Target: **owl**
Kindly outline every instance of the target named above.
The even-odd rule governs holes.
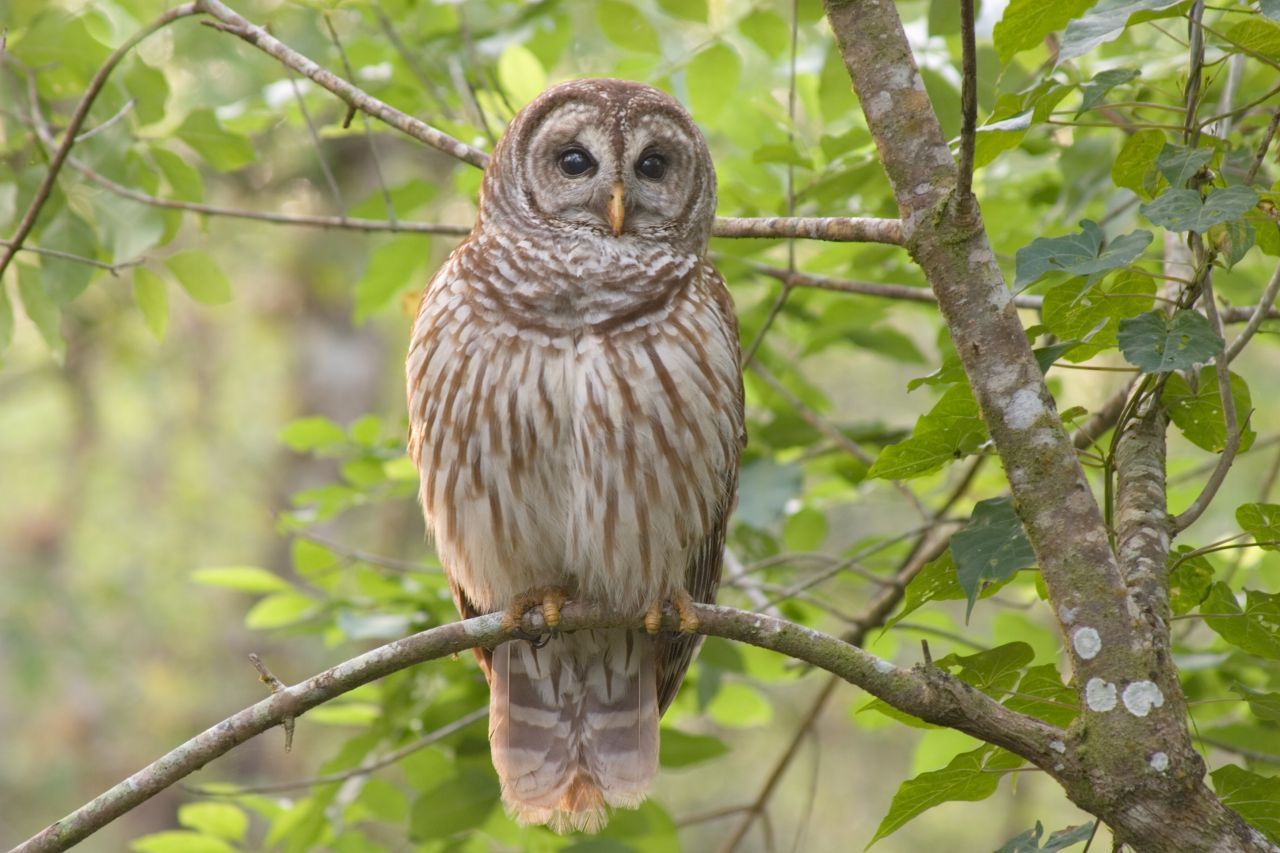
[[[420,503],[463,617],[501,610],[509,627],[536,606],[554,629],[565,601],[576,600],[619,614],[644,615],[645,630],[592,630],[510,641],[477,654],[490,686],[490,743],[505,806],[523,824],[546,824],[558,832],[599,830],[612,807],[638,807],[658,768],[659,719],[672,701],[700,643],[692,602],[712,602],[718,587],[727,521],[736,500],[738,462],[745,439],[738,328],[726,284],[706,256],[715,210],[715,174],[705,139],[678,101],[651,87],[612,79],[588,79],[552,87],[519,112],[496,147],[483,179],[476,225],[426,287],[414,322],[407,362],[410,453],[421,474]],[[669,602],[680,615],[680,632],[660,632],[662,606]]]

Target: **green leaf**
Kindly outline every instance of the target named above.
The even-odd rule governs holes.
[[[658,5],[665,12],[674,17],[686,20],[703,23],[708,20],[708,5],[707,0],[658,0]]]
[[[1081,220],[1081,233],[1052,238],[1038,238],[1029,245],[1018,250],[1015,257],[1015,291],[1020,291],[1050,272],[1060,271],[1074,275],[1091,276],[1128,265],[1138,257],[1152,241],[1154,235],[1150,231],[1140,230],[1117,237],[1104,247],[1105,236],[1101,228],[1092,220]]]
[[[596,4],[597,22],[607,38],[619,46],[632,50],[653,54],[659,53],[660,45],[657,33],[647,19],[633,6],[619,0],[602,0]]]
[[[1181,309],[1169,317],[1157,310],[1121,320],[1117,337],[1119,346],[1126,360],[1145,373],[1162,373],[1187,369],[1197,364],[1209,361],[1223,349],[1224,343],[1214,332],[1206,318],[1193,310]]]
[[[1239,813],[1249,824],[1261,831],[1274,843],[1280,843],[1280,777],[1262,776],[1233,765],[1226,765],[1210,773],[1214,789],[1225,805]]]
[[[429,238],[419,235],[401,235],[393,238],[372,251],[366,271],[356,285],[354,318],[357,324],[388,303],[401,291],[411,286],[420,287],[426,282],[419,281],[420,272],[428,257]]]
[[[995,26],[993,36],[997,53],[1002,64],[1007,64],[1017,53],[1041,46],[1046,36],[1065,27],[1070,19],[1081,14],[1097,0],[1066,0],[1062,2],[1045,2],[1041,0],[1012,0],[1005,8],[1002,16]]]
[[[410,832],[412,840],[419,841],[447,838],[481,826],[495,808],[500,795],[497,781],[491,770],[468,766],[463,766],[456,777],[443,780],[440,784],[420,795],[412,806],[410,817]]]
[[[1107,70],[1099,73],[1091,80],[1080,84],[1080,89],[1083,95],[1082,102],[1076,113],[1076,119],[1084,113],[1102,104],[1110,90],[1132,80],[1140,75],[1140,71],[1136,69],[1119,68]]]
[[[280,430],[279,439],[296,452],[303,452],[340,445],[347,445],[347,434],[341,427],[324,417],[312,416],[293,420]]]
[[[730,728],[746,728],[764,725],[772,719],[773,713],[772,707],[766,698],[754,687],[744,682],[725,680],[720,686],[714,697],[705,710],[708,717],[719,725]]]
[[[39,243],[42,248],[52,249],[88,258],[96,258],[98,253],[98,242],[93,228],[80,216],[66,210],[56,217],[41,235]],[[61,307],[67,305],[86,289],[94,274],[94,269],[86,264],[45,255],[41,257],[40,263],[43,273],[43,283],[45,292],[52,301]],[[130,259],[117,256],[117,261]]]
[[[213,260],[205,252],[198,250],[186,250],[170,257],[165,261],[166,265],[189,295],[198,302],[208,305],[225,304],[231,300],[232,294],[230,282]]]
[[[1138,194],[1149,198],[1153,195],[1158,185],[1158,172],[1155,165],[1156,159],[1165,146],[1165,136],[1163,131],[1151,129],[1137,130],[1125,142],[1112,167],[1111,174],[1113,182],[1116,186],[1129,189]]]
[[[1280,24],[1264,18],[1250,18],[1236,24],[1226,31],[1225,36],[1227,41],[1249,52],[1255,53],[1274,61],[1280,61]]]
[[[195,582],[203,585],[233,589],[253,593],[267,593],[288,590],[293,587],[287,581],[268,570],[252,566],[232,566],[200,569],[192,571],[191,576]]]
[[[1079,340],[1088,336],[1088,341],[1080,343],[1063,355],[1067,361],[1076,362],[1086,361],[1103,351],[1118,346],[1117,336],[1121,320],[1152,310],[1156,285],[1150,276],[1126,270],[1111,280],[1097,283],[1081,292],[1082,279],[1071,279],[1046,291],[1042,312],[1043,322],[1056,336],[1065,340]]]
[[[936,665],[949,670],[958,668],[957,677],[984,693],[1000,699],[1018,682],[1023,669],[1034,660],[1035,653],[1031,646],[1023,642],[1012,642],[988,650],[965,656],[951,654],[935,661]]]
[[[772,57],[777,58],[789,49],[789,25],[782,17],[768,10],[758,9],[742,18],[738,26],[740,32]]]
[[[1245,590],[1246,602],[1242,609],[1235,595],[1224,582],[1214,584],[1200,609],[1206,625],[1229,643],[1257,656],[1272,659],[1280,659],[1280,596],[1253,590]]]
[[[1077,697],[1075,691],[1065,685],[1055,665],[1051,663],[1028,668],[1018,683],[1015,694],[1011,696],[1003,703],[1012,710],[1030,715],[1056,726],[1065,727],[1078,716]]]
[[[148,65],[135,55],[127,66],[122,78],[124,86],[134,101],[134,111],[143,124],[151,124],[161,121],[165,116],[166,103],[169,92],[166,76],[162,71]]]
[[[1169,189],[1155,199],[1140,206],[1140,212],[1155,224],[1173,231],[1188,231],[1203,233],[1216,224],[1240,218],[1257,204],[1258,196],[1254,190],[1245,186],[1212,189],[1208,196],[1202,199],[1199,191],[1188,189]]]
[[[981,168],[994,161],[999,154],[1017,147],[1022,141],[1034,120],[1034,111],[1029,110],[1005,119],[986,123],[978,128],[975,137],[974,162],[975,168]]]
[[[1088,53],[1098,46],[1119,37],[1126,27],[1131,17],[1137,13],[1164,10],[1177,5],[1182,0],[1102,0],[1086,14],[1069,22],[1060,45],[1058,60],[1060,64]]]
[[[689,734],[670,727],[665,727],[661,730],[659,760],[662,767],[683,767],[713,759],[728,752],[729,748],[721,739],[711,736]]]
[[[199,202],[204,199],[204,185],[200,172],[176,153],[154,144],[150,149],[152,159],[168,183],[173,197],[179,200]]]
[[[235,848],[222,839],[190,831],[170,830],[147,835],[130,842],[130,849],[139,853],[236,853]]]
[[[689,63],[686,78],[691,109],[700,121],[708,121],[719,115],[723,108],[734,101],[739,85],[741,73],[741,62],[737,53],[733,48],[721,41],[699,52]]]
[[[1263,550],[1280,550],[1280,544],[1274,544],[1280,541],[1280,504],[1266,503],[1246,503],[1237,508],[1235,515],[1237,521],[1243,529],[1251,535]]]
[[[404,822],[409,812],[408,802],[404,792],[397,786],[385,780],[374,777],[370,777],[365,780],[356,802],[368,809],[371,814],[384,821],[396,823]]]
[[[166,287],[162,278],[143,266],[134,267],[133,278],[133,296],[147,327],[158,340],[163,338],[167,327],[168,317],[168,304]]]
[[[14,329],[14,315],[7,288],[2,280],[0,282],[0,356],[4,353],[12,341]]]
[[[1182,545],[1171,551],[1168,560],[1171,568],[1169,584],[1170,607],[1174,615],[1184,615],[1199,606],[1205,599],[1213,583],[1214,568],[1204,555],[1189,556],[1194,549],[1190,546]]]
[[[744,466],[741,473],[739,501],[735,516],[739,520],[757,529],[768,529],[782,517],[787,503],[802,491],[803,475],[801,467],[794,464],[779,464],[770,457],[753,461]]]
[[[980,801],[992,795],[996,790],[1003,775],[1000,771],[1009,770],[1019,767],[1025,763],[1021,757],[987,744],[975,750],[958,755],[943,769],[924,773],[902,784],[893,799],[889,812],[882,821],[868,847],[899,829],[908,822],[930,808],[951,801]]]
[[[783,545],[788,551],[803,552],[818,551],[827,535],[827,519],[825,513],[812,507],[806,507],[787,517],[783,527]]]
[[[960,600],[966,598],[966,594],[959,584],[956,568],[950,548],[938,558],[926,564],[921,571],[906,587],[902,609],[886,623],[886,629],[890,628],[919,608],[933,600]],[[979,599],[984,599],[994,594],[1006,584],[1008,580],[989,584],[979,593]]]
[[[1095,823],[1087,823],[1056,831],[1049,836],[1042,848],[1039,844],[1043,831],[1043,826],[1038,819],[1034,828],[1026,831],[1013,838],[995,852],[998,853],[1055,853],[1088,840],[1094,833]]]
[[[1280,693],[1269,692],[1256,689],[1240,683],[1232,685],[1231,690],[1244,698],[1248,703],[1253,714],[1261,720],[1272,722],[1280,722]]]
[[[515,106],[520,107],[534,99],[546,87],[547,79],[546,73],[540,61],[528,48],[516,42],[511,42],[503,51],[498,60],[497,67],[498,79],[503,89],[513,100]]]
[[[1224,451],[1227,435],[1224,413],[1216,368],[1206,367],[1199,372],[1195,390],[1179,373],[1172,373],[1167,380],[1162,399],[1169,416],[1186,438],[1202,449],[1216,453]],[[1245,380],[1235,373],[1230,373],[1230,385],[1238,423],[1243,424],[1246,416],[1252,409],[1251,395]],[[1257,433],[1246,425],[1240,437],[1239,451],[1243,452],[1253,444]]]
[[[1245,218],[1232,220],[1212,226],[1206,234],[1206,240],[1213,249],[1218,252],[1220,259],[1229,270],[1242,260],[1255,243],[1257,235],[1255,227]]]
[[[369,702],[331,702],[309,711],[306,718],[310,721],[329,725],[350,726],[368,726],[381,716],[382,710],[378,704]]]
[[[1193,148],[1165,143],[1156,160],[1156,166],[1172,188],[1180,189],[1185,188],[1190,180],[1205,166],[1212,160],[1214,152],[1212,148],[1205,147]]]
[[[1035,555],[1009,498],[998,498],[981,501],[975,505],[970,521],[952,536],[951,547],[957,570],[957,577],[961,588],[965,591],[968,604],[966,618],[971,613],[981,587],[985,583],[1002,581],[1017,571],[1037,565]]]
[[[61,311],[50,299],[43,288],[40,268],[17,262],[18,293],[26,315],[37,328],[48,347],[58,356],[65,352],[65,344],[61,330]]]
[[[189,114],[179,128],[175,131],[175,135],[192,148],[214,168],[220,171],[234,171],[254,161],[255,153],[252,144],[245,136],[227,131],[220,124],[211,110],[199,109]]]
[[[248,827],[248,816],[236,805],[226,802],[195,802],[181,805],[178,809],[178,820],[181,825],[205,834],[236,842],[243,841]]]
[[[260,600],[250,609],[245,618],[245,626],[250,629],[259,630],[275,628],[293,624],[303,619],[316,610],[317,602],[309,597],[293,592],[281,592],[266,597]]]
[[[922,476],[938,470],[948,463],[974,452],[987,438],[987,431],[980,417],[977,404],[967,384],[959,384],[948,389],[929,412],[918,419],[912,434],[906,439],[883,449],[867,473],[867,477],[899,480]]]

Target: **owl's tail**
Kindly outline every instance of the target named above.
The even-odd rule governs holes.
[[[658,765],[659,716],[653,639],[637,630],[582,631],[552,639],[539,649],[526,641],[511,641],[496,648],[492,661],[490,727],[491,754],[501,782],[503,800],[509,813],[523,824],[546,824],[556,832],[599,830],[607,820],[609,807],[637,808],[645,797]]]

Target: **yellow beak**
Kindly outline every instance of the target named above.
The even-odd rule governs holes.
[[[619,180],[614,183],[608,207],[608,215],[612,233],[616,237],[621,234],[624,223],[624,187],[623,182]]]

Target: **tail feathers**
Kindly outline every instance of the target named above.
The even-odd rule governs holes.
[[[524,641],[507,642],[494,652],[491,685],[490,736],[493,760],[501,782],[504,803],[514,818],[525,824],[546,824],[556,832],[599,830],[607,820],[609,807],[636,808],[643,800],[658,766],[658,716],[654,648],[652,639],[632,630],[586,631],[554,639],[539,649]]]

